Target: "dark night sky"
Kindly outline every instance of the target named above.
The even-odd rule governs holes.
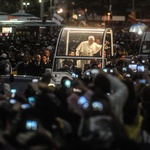
[[[138,18],[142,17],[143,18],[150,18],[150,9],[149,11],[150,5],[150,0],[92,0],[60,0],[60,2],[62,2],[67,1],[64,3],[70,2],[70,6],[73,1],[74,1],[76,5],[75,4],[75,9],[84,8],[88,8],[89,12],[91,12],[95,10],[97,10],[98,13],[107,13],[108,8],[110,3],[112,4],[112,11],[113,15],[125,15],[130,12],[130,11],[133,7],[132,2],[134,1],[134,7],[136,11],[137,17]],[[13,13],[19,11],[20,7],[20,3],[18,1],[20,0],[0,0],[0,11],[9,13]],[[30,6],[29,6],[27,11],[30,13],[37,15],[40,11],[40,7],[39,0],[25,0],[26,2],[30,2]],[[50,0],[45,0],[45,11],[48,11],[49,9]],[[99,11],[101,12],[98,12]]]

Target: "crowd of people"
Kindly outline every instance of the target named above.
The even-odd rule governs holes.
[[[56,43],[57,37],[50,37],[49,35],[45,36],[34,37],[30,36],[16,35],[17,36],[12,36],[8,37],[4,36],[0,38],[0,74],[6,75],[16,71],[18,75],[28,75],[41,76],[44,72],[46,67],[47,68],[51,68],[52,66],[53,57],[55,45]]]
[[[134,56],[128,59],[124,53],[117,56],[110,57],[104,69],[100,67],[96,60],[92,60],[92,64],[89,68],[84,67],[84,72],[79,76],[75,74],[72,78],[67,77],[63,77],[59,87],[49,86],[49,83],[52,78],[50,72],[46,73],[45,68],[51,68],[56,41],[56,37],[51,37],[47,36],[35,38],[32,37],[14,36],[10,38],[6,37],[1,38],[0,71],[1,75],[12,75],[16,70],[18,75],[27,75],[42,76],[39,81],[28,83],[28,87],[22,92],[11,89],[9,84],[0,76],[0,149],[19,150],[74,150],[78,149],[95,150],[125,150],[129,149],[140,150],[148,150],[150,147],[150,128],[149,124],[150,114],[149,109],[150,105],[149,98],[150,94],[149,65],[150,61],[149,57],[145,58]]]

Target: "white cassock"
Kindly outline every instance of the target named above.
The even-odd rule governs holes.
[[[80,44],[76,49],[76,56],[92,56],[101,50],[102,46],[103,45],[100,45],[94,42],[94,43],[90,45],[88,41],[84,41],[80,43]],[[85,64],[90,64],[90,60],[85,61],[87,60],[78,60],[77,62],[77,66],[78,68],[82,68],[83,71],[84,65]]]

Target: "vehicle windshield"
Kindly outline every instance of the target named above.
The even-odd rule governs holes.
[[[92,29],[94,30],[89,29],[91,30],[85,29],[86,30],[74,29],[75,30],[71,29],[66,29],[68,28],[64,29],[62,33],[61,32],[61,37],[58,45],[57,56],[71,56],[69,55],[77,56],[75,55],[76,53],[76,49],[81,42],[86,41],[87,41],[89,36],[94,36],[95,38],[95,42],[98,44],[102,44],[102,39],[104,31],[102,30],[96,30]]]

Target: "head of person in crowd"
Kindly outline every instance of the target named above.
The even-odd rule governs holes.
[[[120,60],[117,61],[116,67],[119,73],[122,73],[120,74],[125,73],[123,71],[123,67],[127,67],[127,65],[126,61],[120,59]]]
[[[47,62],[47,58],[45,54],[43,54],[42,57],[42,61],[45,65]]]
[[[39,54],[35,54],[35,55],[34,59],[36,63],[40,63],[41,61],[41,55]]]
[[[111,93],[111,88],[110,83],[108,79],[105,74],[100,74],[102,73],[98,74],[95,78],[94,83],[95,90],[100,91],[104,93],[106,95],[109,93]]]
[[[47,60],[47,61],[50,60],[51,55],[51,51],[53,50],[49,50],[47,47],[44,51],[45,56],[46,54]]]
[[[119,58],[121,60],[126,61],[126,58],[124,54],[121,54]]]
[[[98,68],[98,65],[99,63],[97,59],[93,58],[90,63],[91,68],[93,69],[94,68]]]
[[[72,70],[75,64],[74,63],[73,59],[67,59],[64,64],[64,68],[65,66],[67,70]]]
[[[29,63],[30,61],[30,54],[28,53],[24,53],[23,58],[23,62],[25,63]]]
[[[116,67],[116,63],[117,63],[115,56],[111,56],[108,60],[107,58],[107,62],[105,67],[108,68],[112,68]]]
[[[95,42],[100,45],[101,43],[100,39],[96,38]]]
[[[72,50],[69,54],[69,56],[75,56],[75,52],[73,51]]]
[[[107,58],[107,50],[104,50],[103,57],[106,58]]]
[[[3,60],[8,60],[9,58],[8,54],[6,53],[4,53],[0,55],[0,61]]]
[[[52,73],[44,73],[44,75],[43,73],[40,81],[47,84],[47,86],[50,82],[52,77],[51,74]]]

